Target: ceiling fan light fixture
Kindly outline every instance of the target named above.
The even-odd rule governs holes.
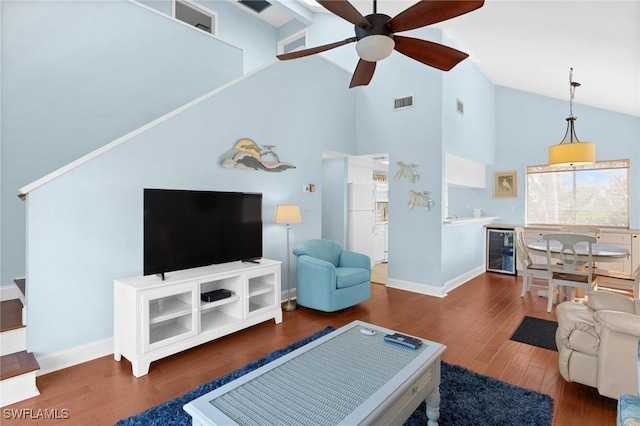
[[[356,45],[356,50],[360,58],[369,62],[375,62],[387,58],[392,52],[395,46],[394,39],[386,35],[370,35],[360,39]]]

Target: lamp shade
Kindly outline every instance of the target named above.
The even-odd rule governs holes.
[[[576,166],[595,163],[596,159],[595,144],[590,142],[574,142],[572,143],[563,143],[555,145],[549,147],[548,151],[549,161],[549,165],[554,166]]]
[[[299,205],[277,205],[275,211],[274,219],[274,223],[281,224],[293,224],[302,222],[300,209]]]

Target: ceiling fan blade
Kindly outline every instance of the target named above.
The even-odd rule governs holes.
[[[413,59],[430,66],[447,72],[460,62],[468,57],[469,55],[458,50],[436,43],[424,40],[414,38],[395,35],[395,50]]]
[[[386,25],[394,32],[407,31],[447,20],[467,13],[477,9],[483,6],[484,0],[470,1],[464,1],[450,0],[446,1],[436,0],[422,0],[408,8],[394,17]]]
[[[338,16],[357,26],[364,28],[371,28],[371,24],[367,21],[357,9],[346,0],[317,0],[318,3],[326,9]]]
[[[376,67],[376,62],[370,62],[360,59],[358,63],[355,71],[352,78],[349,88],[368,85],[372,78]]]
[[[286,60],[295,59],[319,53],[325,51],[348,44],[356,41],[356,37],[352,37],[341,41],[325,45],[315,47],[307,49],[299,50],[284,54],[277,55],[277,58],[281,60]]]

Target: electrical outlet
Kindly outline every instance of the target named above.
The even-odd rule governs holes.
[[[515,211],[515,206],[511,205],[509,208],[509,212],[512,213],[516,212]]]
[[[311,192],[310,185],[303,185],[303,192],[307,193],[310,192]]]

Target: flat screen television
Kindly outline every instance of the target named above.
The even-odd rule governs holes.
[[[164,273],[174,271],[234,261],[251,261],[262,257],[263,242],[262,237],[262,193],[250,193],[182,190],[157,189],[144,189],[144,275],[161,274],[164,280]]]

